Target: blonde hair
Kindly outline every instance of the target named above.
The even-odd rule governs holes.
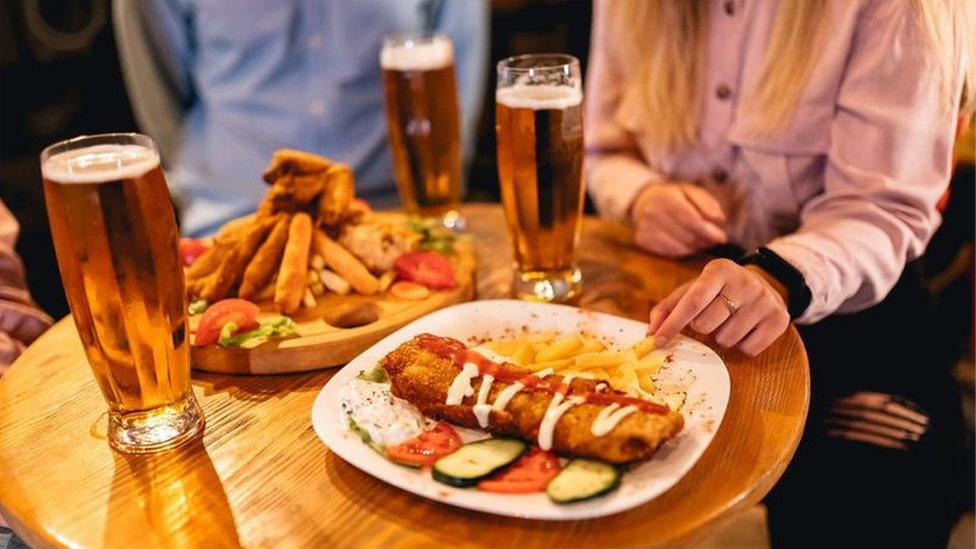
[[[663,149],[678,149],[698,142],[699,115],[707,68],[709,3],[698,0],[605,0],[610,5],[607,32],[628,59],[642,59],[632,76],[627,92],[640,108],[644,119],[654,121],[645,128],[652,142]],[[830,32],[822,24],[828,0],[782,0],[771,30],[766,54],[755,81],[746,83],[752,100],[763,108],[748,121],[760,134],[773,134],[789,122],[807,80],[823,31]],[[976,67],[976,42],[973,25],[973,0],[903,0],[911,2],[915,21],[931,54],[926,56],[933,83],[946,99],[946,109],[951,108],[959,55],[965,55],[966,90],[961,107],[968,115],[974,103]]]

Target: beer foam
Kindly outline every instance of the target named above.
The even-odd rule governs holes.
[[[582,101],[582,90],[572,86],[548,85],[518,85],[499,89],[495,93],[497,102],[510,108],[523,108],[536,110],[547,109],[563,109],[579,105]]]
[[[451,43],[447,40],[436,40],[429,43],[411,43],[409,46],[405,44],[383,47],[380,56],[380,61],[382,69],[403,71],[420,70],[432,70],[448,66],[453,63],[453,52]]]
[[[160,164],[158,154],[152,149],[138,145],[96,145],[60,153],[52,156],[43,163],[41,169],[44,178],[62,183],[95,183],[111,180],[139,177]]]

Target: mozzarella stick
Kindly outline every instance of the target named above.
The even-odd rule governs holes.
[[[314,235],[314,243],[317,253],[322,256],[328,266],[338,274],[347,280],[358,293],[365,295],[372,295],[377,293],[379,289],[379,282],[369,271],[358,258],[342,246],[334,241],[321,231],[317,230]]]
[[[258,250],[245,269],[238,293],[241,298],[254,301],[261,291],[269,282],[280,262],[288,237],[290,222],[290,216],[282,215],[275,222],[270,234]]]
[[[302,301],[305,288],[306,275],[312,235],[312,222],[310,216],[302,211],[293,216],[289,225],[288,235],[275,288],[275,307],[284,314],[289,314],[297,310]]]
[[[219,267],[212,273],[203,279],[199,297],[214,302],[229,296],[232,290],[240,281],[248,261],[256,252],[272,227],[272,219],[259,220],[249,226],[245,235],[239,239],[234,239],[234,243],[223,258]]]

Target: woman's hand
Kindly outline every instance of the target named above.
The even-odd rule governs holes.
[[[727,241],[727,236],[720,226],[727,218],[717,200],[705,190],[687,183],[659,183],[649,185],[638,194],[631,209],[631,217],[635,227],[635,242],[640,248],[662,257],[675,258],[691,255]]]
[[[650,311],[648,333],[663,342],[667,342],[687,326],[702,334],[714,334],[714,340],[725,348],[737,347],[746,354],[755,356],[765,349],[787,329],[790,319],[787,309],[786,289],[758,266],[743,267],[727,259],[717,259],[708,263],[697,278],[679,287]]]

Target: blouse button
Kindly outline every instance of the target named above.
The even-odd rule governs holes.
[[[735,2],[732,0],[727,0],[724,4],[724,9],[725,13],[729,16],[733,16],[735,12]]]
[[[730,87],[725,84],[719,84],[716,89],[716,96],[721,100],[725,100],[732,96],[732,91]]]
[[[715,182],[719,183],[723,183],[727,181],[729,176],[727,171],[720,168],[716,168],[712,173],[712,177]]]

